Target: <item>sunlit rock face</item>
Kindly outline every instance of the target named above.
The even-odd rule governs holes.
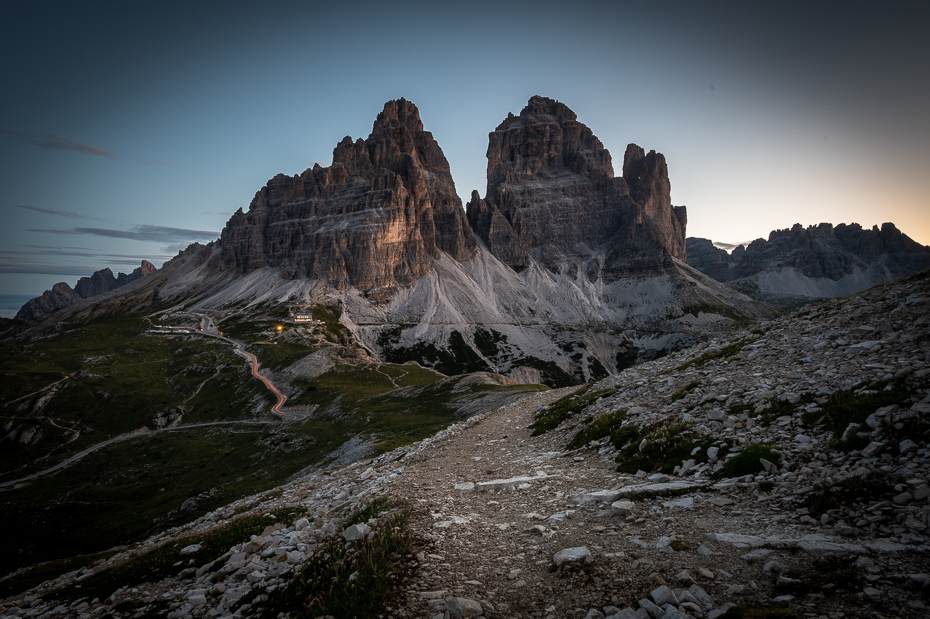
[[[386,102],[367,139],[353,141],[347,136],[335,148],[331,167],[316,166],[292,177],[277,175],[257,193],[246,213],[237,210],[222,232],[216,267],[242,274],[265,267],[279,267],[286,277],[323,279],[340,290],[352,287],[369,292],[409,284],[429,271],[433,260],[441,251],[460,261],[469,258],[476,251],[476,241],[467,223],[444,153],[430,133],[424,130],[416,105],[403,99]]]
[[[489,135],[487,192],[484,200],[474,191],[468,205],[468,222],[494,255],[507,264],[519,268],[527,266],[532,257],[555,269],[564,255],[601,256],[588,264],[589,276],[612,280],[627,274],[666,270],[671,265],[669,257],[685,260],[686,208],[671,206],[668,171],[664,156],[630,144],[624,156],[623,177],[615,177],[610,154],[588,127],[563,103],[535,95],[517,117],[511,114]]]

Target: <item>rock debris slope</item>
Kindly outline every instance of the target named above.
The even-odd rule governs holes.
[[[408,503],[416,553],[398,559],[402,569],[383,617],[617,617],[646,619],[720,616],[734,604],[770,608],[817,618],[927,616],[930,449],[926,416],[930,411],[930,277],[927,271],[846,299],[827,302],[722,339],[626,370],[580,391],[574,388],[545,392],[470,419],[411,446],[342,468],[311,474],[269,493],[240,501],[205,516],[184,533],[210,531],[242,512],[260,514],[290,507],[296,523],[276,525],[212,558],[178,562],[176,575],[116,591],[105,600],[55,598],[54,588],[83,580],[182,535],[172,530],[81,573],[71,574],[3,603],[8,616],[50,617],[141,616],[145,609],[162,608],[170,618],[250,616],[330,539],[348,544],[380,526],[377,519],[344,528],[344,514],[382,496]],[[179,552],[199,557],[192,545]]]
[[[856,224],[834,226],[825,223],[805,228],[798,224],[789,229],[771,231],[768,240],[758,239],[745,246],[740,245],[730,253],[715,247],[709,239],[687,238],[689,265],[756,298],[785,307],[792,307],[815,299],[848,295],[878,284],[930,267],[930,247],[922,246],[897,229],[892,223],[884,223],[881,228],[864,229]]]

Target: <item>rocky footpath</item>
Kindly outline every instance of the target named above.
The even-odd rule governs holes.
[[[271,492],[231,504],[182,529],[169,531],[93,566],[3,602],[6,616],[49,617],[148,616],[197,617],[251,616],[322,549],[333,553],[333,540],[348,547],[378,532],[387,514],[347,523],[345,517],[375,500],[402,501],[409,513],[413,552],[399,557],[391,592],[379,617],[615,617],[647,619],[716,618],[779,611],[782,617],[928,617],[930,493],[930,444],[926,419],[930,407],[930,272],[923,273],[753,326],[750,330],[632,368],[588,387],[547,391],[470,419],[421,442],[342,468],[315,472]],[[265,530],[200,563],[198,543],[183,546],[169,578],[121,587],[103,599],[55,596],[54,590],[84,582],[185,536],[202,535],[228,524],[239,515],[268,518]]]

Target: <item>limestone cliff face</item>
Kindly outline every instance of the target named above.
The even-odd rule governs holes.
[[[685,260],[685,207],[672,207],[667,166],[663,156],[630,144],[624,158],[623,178],[615,178],[610,155],[590,129],[563,103],[535,95],[517,117],[511,114],[489,135],[487,192],[484,200],[474,191],[468,206],[468,222],[496,257],[514,267],[526,266],[531,256],[548,264],[555,263],[562,254],[583,254],[605,249],[607,257],[600,274],[611,280],[628,273],[663,269],[669,255]]]
[[[331,167],[316,166],[292,177],[278,175],[256,194],[247,213],[237,210],[222,232],[219,257],[214,260],[214,267],[242,274],[264,267],[279,267],[286,277],[323,279],[340,290],[352,286],[365,292],[408,284],[430,271],[432,260],[442,251],[459,261],[469,258],[476,249],[476,241],[469,227],[444,154],[430,133],[424,130],[416,105],[403,99],[386,103],[367,140],[345,138],[335,147]]]
[[[144,259],[140,265],[129,274],[120,272],[115,278],[110,268],[105,268],[95,272],[89,277],[80,278],[74,288],[64,282],[59,282],[40,296],[30,300],[20,309],[15,318],[19,320],[33,320],[51,311],[73,305],[85,299],[105,293],[153,274],[157,271],[156,266]]]

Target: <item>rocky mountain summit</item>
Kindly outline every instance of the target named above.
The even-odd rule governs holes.
[[[564,261],[563,254],[580,254],[589,259],[600,249],[606,256],[586,264],[590,279],[595,280],[603,267],[605,281],[612,281],[624,274],[654,272],[668,268],[667,256],[685,260],[686,207],[672,207],[667,166],[664,156],[630,143],[624,156],[623,177],[615,177],[610,154],[588,127],[563,103],[535,95],[517,117],[511,114],[489,135],[487,193],[483,200],[475,191],[467,207],[469,223],[491,252],[505,264],[524,269],[531,258],[555,268]]]
[[[805,228],[798,224],[789,229],[771,231],[768,240],[758,239],[746,246],[740,245],[729,253],[715,247],[709,239],[687,238],[688,264],[715,279],[728,284],[761,300],[788,307],[820,298],[843,296],[930,267],[930,247],[920,245],[896,228],[893,223],[884,223],[881,228],[864,229],[857,224],[822,224]]]
[[[276,490],[230,504],[185,527],[175,529],[3,602],[5,616],[50,617],[275,617],[339,615],[351,600],[369,600],[378,583],[389,585],[381,605],[366,612],[386,617],[460,617],[676,619],[761,616],[798,617],[917,617],[928,616],[930,493],[930,272],[926,271],[843,299],[831,300],[644,364],[585,387],[548,391],[476,416],[422,441],[353,464],[310,473]],[[376,579],[377,565],[391,565],[392,575]],[[388,563],[367,563],[375,557],[390,557]]]
[[[83,277],[79,279],[73,290],[66,282],[59,282],[50,290],[24,304],[14,318],[18,320],[33,320],[52,311],[73,305],[85,299],[103,294],[149,276],[156,272],[157,268],[147,260],[143,260],[140,266],[128,274],[120,272],[115,278],[109,267],[96,271],[89,277]]]
[[[242,275],[263,268],[276,267],[289,279],[306,278],[321,279],[340,291],[352,286],[365,292],[409,284],[429,272],[440,251],[461,262],[475,252],[475,240],[469,228],[445,156],[430,132],[425,131],[415,104],[402,99],[386,102],[367,139],[352,140],[348,135],[333,150],[333,164],[327,168],[317,165],[294,177],[278,175],[256,194],[246,214],[239,208],[222,231],[218,255],[210,262],[215,269]]]

